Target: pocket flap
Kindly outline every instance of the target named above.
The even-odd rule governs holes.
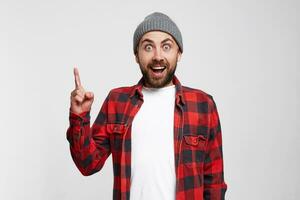
[[[201,135],[184,135],[185,142],[190,145],[194,146],[198,146],[200,142],[201,143],[205,143],[206,139],[205,136]]]
[[[127,128],[126,124],[122,124],[108,123],[110,124],[106,124],[107,132],[109,133],[113,133],[124,134],[126,132]]]

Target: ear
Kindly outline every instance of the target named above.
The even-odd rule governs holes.
[[[177,57],[177,61],[178,63],[181,59],[182,53],[179,51],[178,50]]]
[[[135,57],[136,63],[139,64],[138,52],[137,54],[136,52]]]

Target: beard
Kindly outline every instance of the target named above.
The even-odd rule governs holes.
[[[177,66],[177,62],[176,62],[174,67],[170,67],[169,61],[168,63],[167,61],[165,62],[163,61],[159,63],[157,62],[153,62],[147,65],[146,69],[144,68],[140,65],[140,69],[143,75],[145,85],[149,87],[156,88],[160,88],[164,87],[169,84],[172,80],[174,76]],[[149,74],[151,73],[150,71],[152,66],[159,66],[166,67],[165,72],[166,70],[166,73],[162,78],[156,79]]]

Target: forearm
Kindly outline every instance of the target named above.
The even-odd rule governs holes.
[[[86,176],[94,174],[102,168],[106,160],[110,153],[108,144],[109,144],[108,138],[103,137],[104,135],[101,138],[101,133],[105,133],[105,130],[102,130],[104,126],[94,124],[91,128],[90,125],[90,112],[85,112],[78,115],[70,112],[69,117],[70,125],[67,131],[67,139],[70,145],[70,150],[72,158],[75,164],[81,173]]]

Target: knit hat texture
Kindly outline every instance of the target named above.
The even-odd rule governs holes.
[[[137,27],[134,33],[133,40],[133,46],[134,54],[138,53],[137,52],[137,47],[139,43],[140,40],[145,33],[156,30],[165,32],[169,34],[173,37],[180,49],[181,53],[183,52],[183,46],[181,33],[179,29],[172,19],[166,15],[160,12],[155,12],[151,14],[145,17],[145,18]]]

